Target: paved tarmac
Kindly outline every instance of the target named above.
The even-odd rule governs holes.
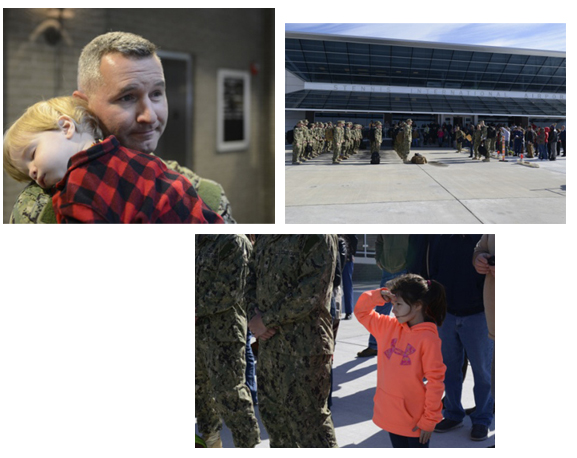
[[[381,164],[370,165],[370,152],[363,151],[338,165],[332,165],[332,154],[326,153],[300,165],[292,165],[292,150],[285,149],[285,223],[366,223],[407,224],[418,223],[441,224],[459,223],[466,224],[529,224],[566,222],[566,160],[561,156],[555,161],[526,160],[537,168],[518,164],[516,157],[509,157],[506,163],[493,159],[488,163],[470,160],[468,151],[457,154],[454,149],[427,147],[411,149],[411,157],[416,151],[427,158],[428,164],[404,164],[393,150],[381,150]]]
[[[335,351],[333,371],[334,380],[332,413],[339,447],[344,448],[392,448],[388,434],[372,423],[373,397],[375,392],[377,363],[376,358],[357,358],[356,354],[368,346],[368,332],[353,316],[353,320],[341,321],[337,336]],[[471,426],[470,418],[466,416],[463,427],[447,433],[433,433],[430,448],[484,448],[495,445],[495,423],[491,425],[488,439],[480,442],[471,441],[469,437]],[[466,409],[474,406],[473,389],[474,381],[470,367],[463,388],[462,405]],[[221,435],[224,449],[234,447],[230,431],[225,425]],[[363,291],[378,288],[378,284],[363,284],[355,283],[355,302]],[[266,430],[261,423],[257,408],[262,442],[256,448],[269,448],[269,442]]]

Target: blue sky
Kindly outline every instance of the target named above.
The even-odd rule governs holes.
[[[494,23],[461,24],[457,23],[373,24],[352,23],[348,24],[328,24],[310,23],[302,24],[288,23],[284,25],[286,31],[291,31],[356,36],[452,43],[534,49],[557,51],[566,51],[566,25],[562,23]]]

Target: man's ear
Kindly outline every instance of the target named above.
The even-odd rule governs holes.
[[[86,101],[87,103],[88,101],[88,96],[84,93],[81,91],[77,90],[73,92],[73,97],[77,97]]]
[[[62,115],[58,120],[58,124],[60,128],[61,128],[67,139],[71,139],[74,134],[76,131],[76,127],[74,122],[70,117],[66,115]]]

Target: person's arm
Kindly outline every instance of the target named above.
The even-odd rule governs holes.
[[[261,316],[264,324],[268,328],[295,322],[310,314],[318,305],[323,303],[327,292],[332,287],[336,258],[336,252],[325,243],[325,237],[312,234],[305,236],[299,262],[294,268],[298,273],[294,287],[282,298]],[[290,307],[285,306],[290,302]]]
[[[244,297],[249,268],[249,259],[251,247],[249,242],[240,237],[218,243],[217,251],[200,264],[196,285],[201,297],[197,304],[196,315],[200,317],[213,315],[227,311],[236,304],[241,303]]]
[[[10,224],[53,224],[57,222],[52,203],[52,198],[49,192],[45,190],[33,181],[25,187],[19,195],[11,213],[9,221]]]
[[[444,391],[444,380],[446,368],[444,364],[441,349],[441,341],[437,336],[434,341],[424,343],[422,347],[422,364],[424,375],[427,381],[425,385],[425,402],[423,414],[417,423],[417,428],[421,430],[421,443],[426,443],[430,437],[436,425],[443,419],[442,410],[442,399]]]
[[[354,313],[359,322],[372,334],[374,335],[378,334],[380,329],[392,320],[392,318],[388,316],[378,314],[374,309],[375,307],[383,305],[393,297],[386,287],[378,290],[367,291],[362,294],[355,305]],[[382,294],[382,291],[391,296],[386,301]]]
[[[488,244],[488,235],[486,234],[482,236],[474,250],[473,257],[473,265],[476,271],[480,274],[484,275],[489,273],[491,269],[488,263],[488,259],[490,256]]]

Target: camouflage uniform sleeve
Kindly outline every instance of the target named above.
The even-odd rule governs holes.
[[[34,182],[32,182],[20,193],[14,206],[9,221],[10,224],[56,224],[56,218],[52,204],[52,198],[50,194]]]
[[[203,249],[202,244],[198,249],[196,261],[199,265],[196,281],[197,299],[197,307],[196,311],[198,317],[213,315],[223,312],[243,302],[245,293],[246,281],[248,274],[248,263],[252,246],[246,237],[242,235],[225,235],[209,239]]]
[[[230,203],[224,192],[222,186],[214,181],[202,178],[191,170],[178,164],[178,162],[170,160],[165,160],[160,158],[169,168],[185,176],[191,183],[204,202],[212,209],[221,215],[226,224],[237,224],[231,213]]]
[[[248,264],[248,272],[246,289],[245,293],[245,297],[247,309],[247,317],[249,321],[256,315],[257,302],[256,301],[256,279],[254,258],[254,254],[252,252]]]
[[[336,263],[337,240],[335,235],[333,240],[328,236],[311,234],[299,236],[301,252],[298,264],[293,270],[297,277],[294,283],[296,287],[291,289],[286,296],[277,301],[263,316],[263,323],[269,328],[295,322],[307,317],[316,308],[322,306],[327,292],[333,280]]]

